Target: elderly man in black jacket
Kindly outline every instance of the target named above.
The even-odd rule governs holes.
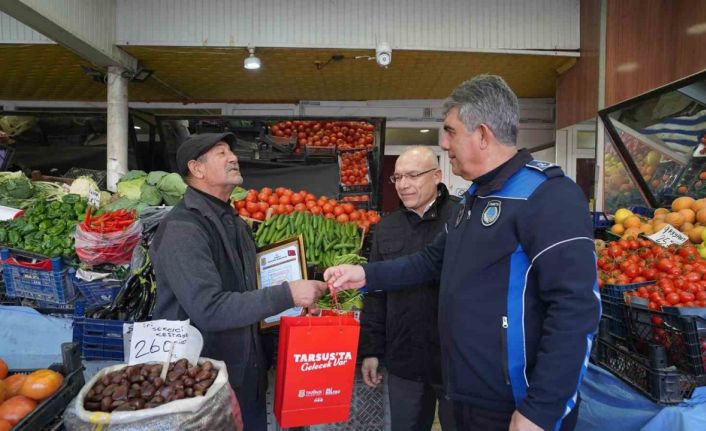
[[[154,319],[188,320],[202,332],[204,341],[203,355],[226,362],[230,382],[240,402],[245,430],[267,430],[265,395],[267,384],[264,354],[257,324],[260,320],[295,306],[309,307],[327,288],[323,282],[301,280],[261,289],[256,288],[256,247],[247,224],[235,213],[229,203],[229,197],[234,187],[242,182],[237,158],[230,148],[236,137],[232,133],[194,135],[180,146],[177,153],[177,166],[188,185],[184,198],[165,218],[160,225],[150,252],[155,267],[157,290]]]
[[[365,296],[361,322],[360,355],[363,359],[362,372],[364,382],[373,388],[382,381],[378,370],[379,358],[384,358],[388,371],[388,388],[392,431],[428,431],[432,425],[438,399],[440,421],[444,431],[455,430],[451,402],[445,399],[442,389],[440,350],[437,317],[439,285],[434,283],[422,283],[415,289],[384,293],[370,293]],[[443,227],[458,199],[450,195],[442,181],[436,154],[428,147],[409,148],[398,157],[391,179],[404,206],[384,218],[377,227],[371,249],[370,261],[389,260],[419,251],[432,241]]]

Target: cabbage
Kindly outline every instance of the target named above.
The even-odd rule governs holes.
[[[27,199],[33,196],[33,187],[30,180],[20,171],[15,172],[0,172],[0,195],[10,198],[17,199]]]
[[[160,192],[156,187],[145,182],[141,187],[141,192],[139,200],[144,203],[151,206],[155,206],[160,204],[162,200],[162,196]]]
[[[121,178],[117,185],[117,192],[120,196],[125,197],[132,200],[139,200],[141,193],[141,186],[145,183],[147,176],[126,180]]]
[[[121,177],[119,181],[127,181],[132,180],[138,178],[147,177],[147,173],[141,170],[131,170]]]
[[[168,173],[163,171],[153,171],[148,174],[146,182],[150,185],[155,186],[156,186],[161,179],[165,176],[169,174]]]
[[[233,190],[230,196],[230,200],[234,202],[239,201],[243,199],[247,196],[248,190],[245,189],[239,186],[236,186]]]
[[[90,177],[86,176],[80,176],[73,181],[70,188],[70,193],[77,194],[83,197],[87,198],[91,188],[99,192],[99,187],[97,183]]]
[[[183,196],[185,192],[187,187],[182,178],[179,174],[174,173],[170,173],[159,180],[157,187],[163,194],[166,193]]]
[[[101,191],[100,194],[100,203],[99,207],[105,206],[106,205],[111,201],[112,197],[112,196],[109,192],[105,191]]]

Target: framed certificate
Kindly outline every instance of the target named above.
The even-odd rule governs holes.
[[[303,242],[303,237],[298,235],[264,247],[257,252],[256,257],[257,267],[256,271],[257,277],[257,287],[261,289],[278,285],[285,281],[293,281],[307,279],[307,273]],[[294,307],[278,314],[267,318],[260,322],[260,330],[279,325],[281,316],[300,316],[303,312],[303,307]]]

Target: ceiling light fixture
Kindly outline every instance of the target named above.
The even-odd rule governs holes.
[[[420,129],[419,132],[422,133],[427,133],[431,130],[429,129]]]
[[[250,54],[244,61],[244,68],[250,70],[255,70],[260,69],[261,65],[261,60],[256,56],[255,55],[255,48],[248,48],[249,54]]]
[[[141,127],[139,126],[134,126],[134,129],[139,130],[141,130]]]

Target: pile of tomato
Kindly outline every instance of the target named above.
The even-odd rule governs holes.
[[[697,250],[692,245],[672,246],[666,249],[647,240],[622,240],[609,243],[607,247],[600,251],[598,260],[599,286],[606,284],[624,285],[649,281],[655,281],[654,285],[640,287],[629,294],[649,300],[649,309],[658,310],[663,306],[690,307],[706,307],[706,261],[699,256]]]
[[[360,185],[369,185],[368,172],[367,151],[349,151],[340,153],[340,165],[339,167],[340,183],[345,186]]]
[[[47,369],[38,370],[28,374],[16,374],[8,375],[8,368],[6,363],[0,358],[0,431],[5,431],[9,430],[29,414],[44,400],[50,397],[62,386],[64,378],[60,373]]]
[[[322,215],[326,218],[335,219],[340,223],[355,222],[363,229],[380,222],[380,217],[377,211],[371,210],[356,209],[352,203],[340,203],[325,196],[317,197],[311,193],[304,191],[295,192],[288,188],[280,187],[274,189],[265,187],[258,191],[253,189],[249,190],[245,198],[235,202],[234,206],[241,216],[253,218],[257,220],[264,220],[270,207],[273,214],[287,214],[297,211],[318,215]]]
[[[348,121],[330,121],[297,120],[279,122],[271,126],[270,132],[273,136],[290,138],[294,135],[297,139],[297,151],[306,146],[321,147],[335,147],[339,149],[372,149],[374,140],[374,126],[368,122]]]

